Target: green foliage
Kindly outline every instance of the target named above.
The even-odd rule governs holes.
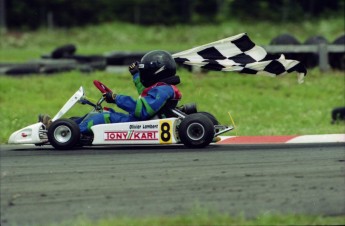
[[[331,17],[338,16],[344,18],[344,1],[335,0],[331,1],[315,0],[306,0],[302,1],[294,0],[259,0],[251,1],[249,5],[247,0],[237,0],[235,1],[230,1],[230,4],[228,4],[229,10],[235,17],[240,19],[252,21],[265,21],[286,22],[291,21],[297,22],[306,19],[314,19],[322,16]]]
[[[246,32],[257,45],[268,45],[273,38],[279,35],[286,33],[292,34],[299,40],[303,42],[312,36],[321,35],[331,42],[344,33],[344,22],[343,18],[334,18],[325,20],[303,20],[298,23],[294,23],[274,24],[270,22],[253,23],[240,21],[233,21],[222,23],[216,25],[194,25],[190,26],[184,25],[168,26],[141,26],[123,23],[105,23],[101,25],[78,28],[49,30],[43,29],[33,32],[9,32],[0,36],[0,61],[2,62],[30,60],[34,58],[39,58],[42,54],[47,54],[57,47],[69,43],[74,43],[77,47],[77,54],[100,54],[111,51],[149,51],[155,49],[163,49],[174,52],[188,49],[192,47],[228,37],[240,33]]]
[[[82,217],[75,220],[57,224],[53,224],[50,226],[115,226],[130,225],[153,226],[157,226],[161,225],[168,226],[203,225],[217,225],[222,226],[253,225],[341,225],[345,220],[344,216],[331,217],[300,215],[290,215],[268,214],[260,215],[253,219],[247,219],[243,216],[231,216],[227,214],[201,209],[197,209],[187,214],[175,216],[163,216],[159,217],[153,216],[149,216],[140,218],[126,217],[110,217],[95,221],[96,220],[90,220]]]
[[[245,0],[211,0],[207,1],[199,0],[177,0],[173,1],[165,0],[100,0],[96,1],[92,0],[77,1],[57,0],[44,1],[39,0],[24,1],[20,0],[7,1],[6,13],[7,17],[7,23],[10,28],[23,29],[36,29],[42,27],[69,27],[102,23],[112,21],[118,21],[127,22],[145,25],[164,25],[212,23],[213,24],[237,19],[257,22],[257,20],[286,22],[291,21],[298,22],[302,19],[308,18],[313,19],[320,17],[344,17],[344,1],[340,0],[325,1],[323,0],[307,0],[303,1],[295,0],[256,0],[249,3]]]

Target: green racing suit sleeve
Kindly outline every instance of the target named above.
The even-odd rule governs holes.
[[[138,94],[140,95],[143,91],[145,88],[145,86],[141,83],[139,73],[137,73],[133,75],[133,81],[137,90]]]

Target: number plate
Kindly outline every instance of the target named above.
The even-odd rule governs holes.
[[[159,133],[160,143],[165,144],[170,144],[172,143],[172,139],[173,135],[172,130],[173,127],[172,122],[171,120],[162,120],[161,119],[159,129],[160,127]]]

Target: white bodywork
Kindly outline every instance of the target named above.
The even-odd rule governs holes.
[[[47,131],[43,123],[39,122],[34,124],[33,124],[14,132],[10,137],[8,141],[9,144],[40,144],[48,142],[47,133]],[[71,97],[54,117],[51,121],[54,121],[60,118],[76,104],[80,99],[84,97],[84,91],[83,87],[80,87],[78,91]]]
[[[128,122],[124,123],[104,124],[96,125],[91,127],[94,135],[94,139],[92,144],[96,145],[109,144],[171,144],[178,143],[179,139],[176,133],[176,125],[181,121],[177,118],[168,118],[164,119],[159,119],[146,121]]]
[[[13,133],[12,134],[9,139],[8,143],[11,144],[39,144],[43,143],[48,142],[48,140],[45,126],[40,122],[34,124],[27,127],[21,129]]]

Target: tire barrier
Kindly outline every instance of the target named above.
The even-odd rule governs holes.
[[[270,44],[273,45],[300,45],[301,43],[293,36],[289,34],[284,34],[280,35],[276,36],[278,37],[273,38]]]
[[[51,56],[51,58],[55,59],[68,58],[72,57],[75,54],[76,50],[76,46],[72,44],[69,44],[59,47],[52,51]]]
[[[0,74],[13,75],[13,76],[18,75],[18,76],[22,75],[39,74],[49,74],[68,71],[77,69],[78,65],[76,61],[72,60],[68,60],[64,59],[60,60],[56,60],[38,59],[40,60],[35,60],[20,64],[15,63],[13,64],[0,64]]]
[[[345,70],[345,53],[343,52],[341,53],[329,53],[329,62],[331,67],[335,69],[344,70]],[[334,40],[332,44],[345,46],[345,34],[341,36]]]
[[[345,106],[341,106],[343,107],[337,107],[333,109],[332,108],[331,115],[331,123],[334,124],[339,123],[341,121],[345,121]]]
[[[105,57],[101,55],[81,55],[75,54],[77,50],[77,47],[73,44],[66,44],[53,50],[51,54],[47,56],[43,56],[43,58],[48,59],[68,59],[73,60],[76,62],[78,70],[79,69],[83,72],[91,72],[95,70],[103,70],[107,67],[107,62],[106,57]]]
[[[39,59],[23,63],[0,63],[0,74],[16,76],[35,74],[50,74],[74,70],[78,70],[84,73],[89,73],[96,70],[105,70],[112,67],[115,68],[122,66],[127,66],[136,61],[140,61],[145,52],[137,52],[115,51],[106,53],[102,55],[84,55],[76,54],[78,48],[73,44],[67,44],[54,49],[49,55],[44,55]],[[265,47],[266,51],[271,54],[284,54],[286,58],[297,60],[303,63],[307,68],[311,68],[319,66],[321,70],[325,71],[330,67],[337,70],[345,70],[345,36],[344,34],[335,39],[332,43],[322,36],[313,36],[309,38],[302,44],[297,38],[290,34],[282,34],[272,39],[269,45]],[[179,65],[179,67],[187,68],[188,70],[193,71],[192,67],[184,65]]]
[[[316,53],[305,53],[303,57],[303,61],[302,61],[307,68],[312,68],[316,67],[319,63],[319,55]],[[327,40],[322,36],[313,36],[306,40],[304,44],[307,45],[318,45],[323,43],[328,44],[329,44]]]
[[[326,71],[330,69],[330,68],[338,70],[345,70],[345,41],[344,34],[336,39],[331,43],[323,36],[313,36],[307,39],[304,43],[300,44],[298,40],[293,36],[289,34],[284,34],[276,37],[271,41],[270,45],[264,47],[268,53],[273,54],[283,54],[289,59],[294,59],[299,61],[303,64],[308,68],[318,67],[322,71]]]
[[[106,57],[101,55],[81,55],[75,54],[77,49],[75,45],[71,44],[67,44],[53,50],[50,54],[44,55],[39,59],[34,60],[23,63],[0,63],[0,74],[15,76],[27,75],[36,74],[51,74],[69,71],[74,70],[78,70],[84,73],[88,73],[97,70],[105,70],[107,63]]]
[[[126,65],[126,66],[136,61],[140,61],[141,59],[145,54],[145,52],[110,52],[105,54],[106,61],[107,65],[114,66]]]
[[[297,40],[293,35],[287,34],[284,34],[280,35],[276,36],[278,37],[273,38],[271,42],[270,43],[271,46],[282,45],[298,46],[301,45],[300,41]],[[304,58],[303,54],[299,53],[286,51],[286,52],[283,53],[287,59],[292,59],[297,60],[303,62]]]

